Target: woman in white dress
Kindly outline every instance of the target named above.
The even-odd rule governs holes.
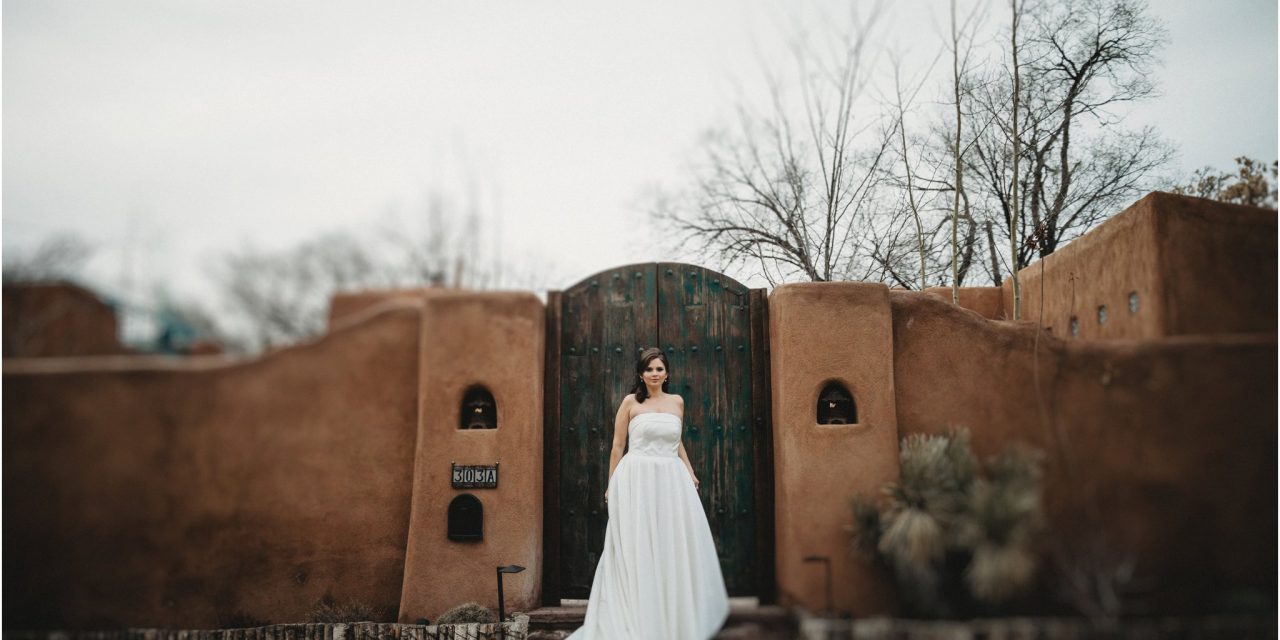
[[[659,348],[643,350],[636,366],[637,381],[633,392],[623,400],[616,416],[607,490],[604,496],[609,511],[603,548],[592,583],[584,625],[568,637],[572,640],[705,640],[714,636],[729,614],[728,596],[710,528],[697,492],[699,482],[681,441],[684,398],[667,392],[669,372],[667,358]]]

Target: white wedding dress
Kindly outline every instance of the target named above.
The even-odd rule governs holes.
[[[618,463],[608,485],[608,518],[603,549],[594,576],[583,626],[567,637],[571,640],[705,640],[713,637],[723,625],[729,613],[728,595],[708,522],[692,479],[678,454],[682,428],[682,418],[666,412],[647,412],[634,416],[629,423],[628,452]]]

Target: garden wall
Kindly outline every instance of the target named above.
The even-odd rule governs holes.
[[[1063,341],[1026,323],[992,322],[929,295],[892,291],[895,390],[899,434],[942,433],[950,426],[969,427],[976,454],[989,457],[1008,443],[1025,442],[1046,451],[1045,498],[1052,531],[1050,552],[1072,556],[1066,565],[1082,569],[1107,553],[1136,559],[1136,579],[1130,587],[1150,608],[1187,613],[1223,607],[1252,590],[1274,603],[1276,572],[1276,338],[1274,332],[1132,341]]]
[[[1071,336],[1071,317],[1078,318],[1078,338],[1159,338],[1172,335],[1269,332],[1276,330],[1276,211],[1154,191],[1094,229],[1020,271],[1022,320],[1037,320],[1059,337]],[[1012,280],[1005,279],[1003,310],[1008,318],[1013,314]],[[1105,307],[1105,320],[1099,319],[1099,307]]]
[[[131,352],[118,341],[118,323],[114,310],[90,290],[68,282],[6,284],[3,288],[3,357],[42,357],[125,354]]]
[[[216,627],[253,620],[302,620],[323,596],[340,604],[359,601],[395,612],[401,592],[417,430],[420,303],[393,303],[364,322],[250,362],[235,363],[216,357],[181,359],[122,357],[5,360],[3,394],[4,628]]]

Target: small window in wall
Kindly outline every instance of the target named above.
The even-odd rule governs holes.
[[[1079,322],[1077,316],[1072,316],[1069,323],[1070,331],[1070,336],[1078,336],[1079,332]]]
[[[854,424],[858,423],[856,406],[853,396],[843,385],[837,382],[831,382],[825,386],[819,395],[816,413],[816,420],[818,424],[834,425],[841,424]]]
[[[449,504],[447,518],[447,533],[448,539],[456,541],[478,541],[483,539],[483,506],[477,497],[471,494],[462,494],[455,497]]]
[[[1131,314],[1136,314],[1138,310],[1139,302],[1138,295],[1136,291],[1132,291],[1134,292],[1130,292],[1128,298],[1129,310]]]
[[[497,427],[496,420],[496,404],[492,393],[482,386],[477,385],[470,388],[464,393],[460,414],[460,429],[493,429]]]
[[[1098,321],[1099,325],[1104,325],[1107,320],[1107,310],[1105,305],[1100,305],[1097,312],[1098,316]]]

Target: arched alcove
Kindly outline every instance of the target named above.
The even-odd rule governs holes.
[[[464,393],[461,406],[459,429],[497,429],[496,403],[492,393],[482,385],[473,385]]]
[[[825,425],[858,424],[856,403],[852,394],[843,384],[837,381],[831,381],[826,384],[819,394],[816,410],[816,423]]]
[[[455,497],[450,503],[448,508],[447,535],[450,540],[459,541],[478,541],[483,539],[483,506],[477,497],[471,494],[462,494]]]

